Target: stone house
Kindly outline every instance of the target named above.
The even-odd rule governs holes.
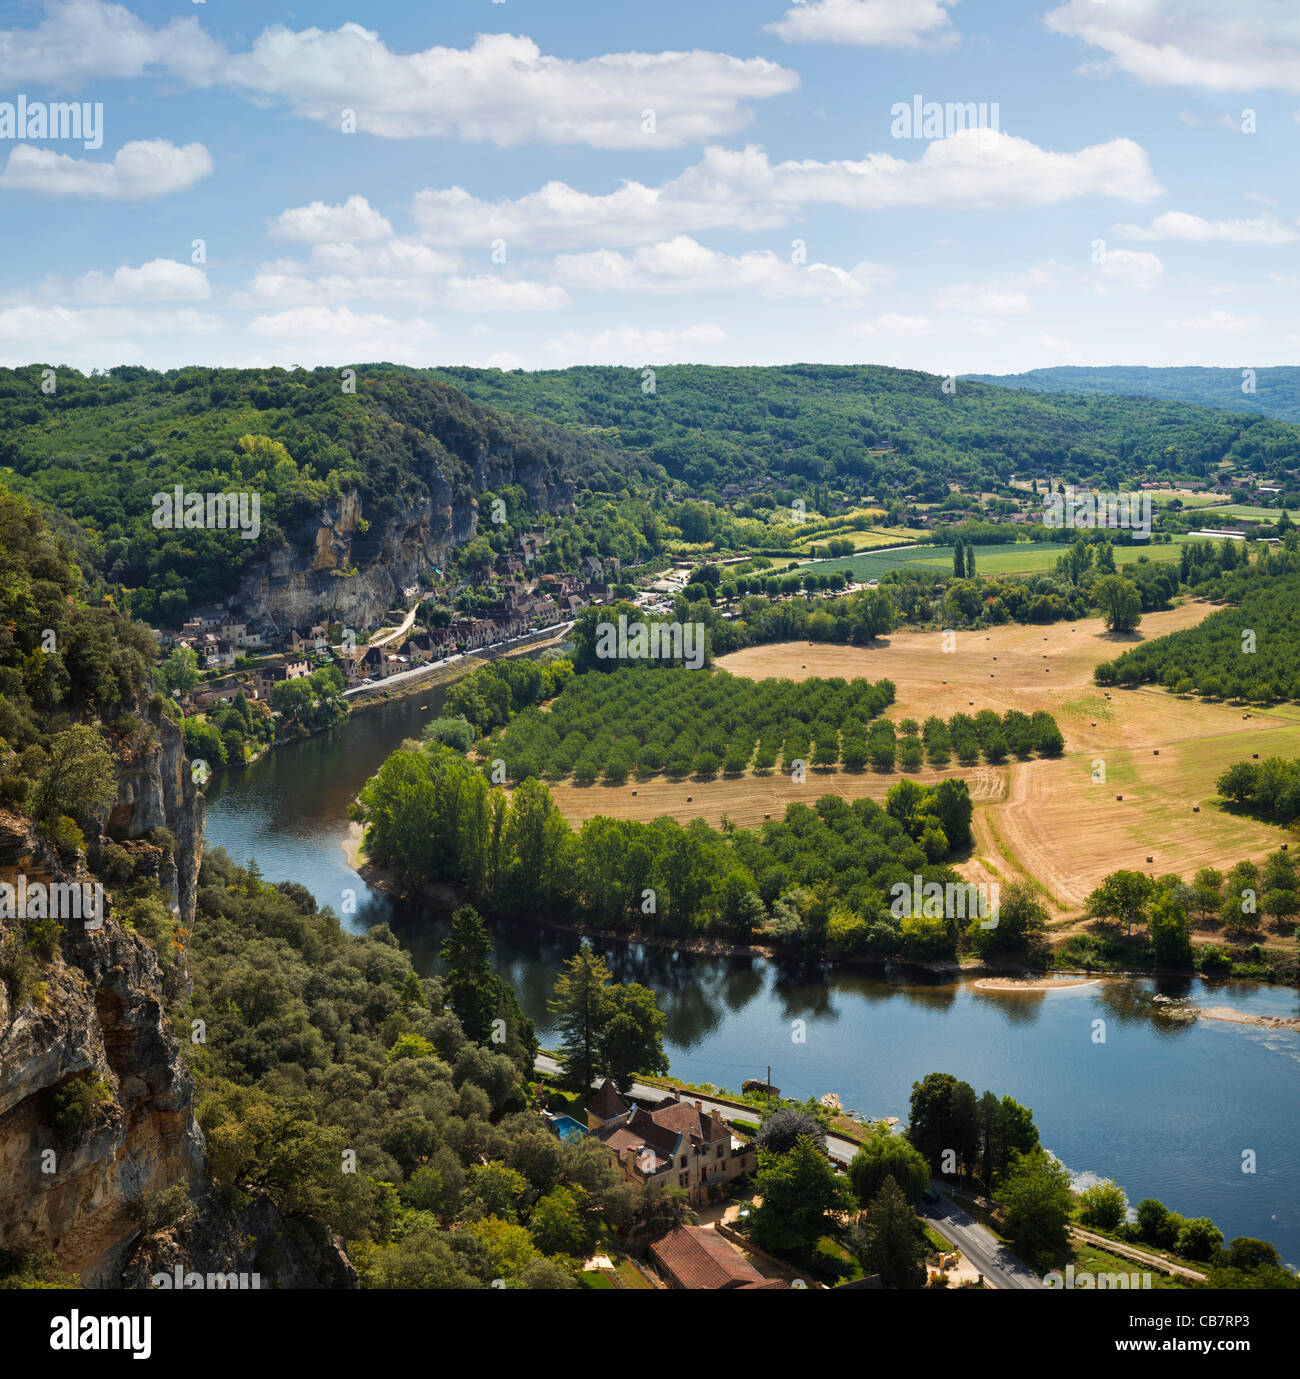
[[[683,1101],[677,1092],[653,1111],[625,1102],[610,1079],[605,1079],[586,1101],[588,1131],[616,1154],[623,1178],[638,1184],[654,1180],[686,1191],[692,1203],[703,1203],[708,1185],[726,1182],[757,1169],[756,1150],[751,1142],[737,1138],[715,1108],[709,1115],[703,1112],[701,1103]]]

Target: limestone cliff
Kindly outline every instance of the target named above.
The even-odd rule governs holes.
[[[233,603],[246,617],[267,616],[283,629],[326,616],[359,629],[379,625],[389,609],[410,603],[403,590],[419,584],[431,569],[445,569],[453,550],[480,533],[480,495],[514,485],[526,492],[530,509],[540,516],[574,511],[576,486],[560,455],[536,443],[520,444],[493,432],[452,435],[446,416],[419,416],[420,426],[407,418],[412,399],[403,395],[401,415],[385,415],[385,435],[397,456],[384,485],[346,494],[285,532],[285,542],[271,548],[247,568]]]
[[[135,1228],[129,1216],[130,1203],[178,1182],[197,1182],[203,1167],[203,1146],[192,1113],[192,1081],[164,1007],[164,974],[150,945],[109,916],[98,930],[69,921],[51,959],[41,964],[39,984],[0,982],[0,1248],[51,1247],[65,1269],[81,1275],[87,1284],[113,1285]],[[0,877],[12,881],[19,870],[32,880],[71,880],[72,875],[20,816],[0,812]],[[0,937],[7,939],[20,922],[0,919]],[[82,1095],[82,1112],[68,1110],[67,1094]]]
[[[129,1214],[132,1202],[180,1182],[197,1183],[203,1172],[203,1143],[193,1118],[192,1080],[165,1008],[189,996],[183,949],[161,964],[152,947],[113,916],[111,903],[99,929],[67,919],[51,953],[31,951],[20,920],[0,918],[0,942],[6,944],[5,980],[0,982],[0,1248],[52,1247],[64,1267],[94,1284],[114,1284],[135,1229]],[[140,719],[149,725],[133,747],[124,743],[118,771],[118,798],[105,820],[105,832],[132,852],[139,874],[151,876],[168,891],[183,926],[192,923],[202,840],[204,802],[185,765],[180,729],[159,712],[140,704]],[[0,880],[49,883],[93,880],[42,838],[25,816],[0,810]],[[106,839],[90,839],[92,852]]]

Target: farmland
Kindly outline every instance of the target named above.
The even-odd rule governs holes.
[[[856,583],[877,579],[895,569],[907,566],[951,573],[953,559],[952,548],[925,544],[815,562],[820,572],[846,571]],[[977,572],[981,574],[1033,574],[1054,572],[1057,559],[1066,549],[1065,544],[1020,542],[974,547]],[[1176,538],[1173,543],[1116,548],[1116,564],[1121,566],[1145,556],[1154,561],[1178,561],[1181,542]]]
[[[784,643],[754,647],[719,659],[718,666],[734,675],[756,677],[887,677],[897,686],[897,701],[885,711],[891,720],[934,714],[1046,710],[1055,717],[1066,740],[1061,757],[908,773],[922,784],[953,776],[967,781],[975,804],[975,850],[959,868],[975,879],[1030,877],[1042,886],[1059,918],[1077,917],[1085,897],[1107,873],[1128,866],[1157,876],[1173,872],[1189,877],[1200,866],[1227,868],[1246,857],[1259,861],[1288,837],[1283,829],[1222,810],[1214,786],[1219,772],[1242,758],[1300,755],[1300,709],[1290,705],[1264,711],[1176,696],[1154,688],[1106,691],[1092,684],[1092,669],[1122,647],[1194,625],[1214,610],[1207,602],[1189,601],[1171,610],[1145,615],[1139,634],[1126,638],[1106,633],[1099,618],[1041,628],[1016,625],[957,635],[955,651],[945,655],[940,633],[897,632],[872,648]],[[662,814],[749,826],[782,816],[787,805],[829,794],[880,799],[901,776],[898,772],[811,770],[801,785],[782,773],[701,782],[657,780],[614,786],[554,785],[552,794],[565,816],[576,823],[599,814],[647,820]]]

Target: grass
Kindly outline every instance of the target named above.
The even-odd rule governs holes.
[[[1208,519],[1219,515],[1246,518],[1252,518],[1275,522],[1280,516],[1282,509],[1245,504],[1227,504],[1198,512],[1198,516],[1202,516]],[[1293,511],[1290,516],[1295,520]]]
[[[584,1286],[591,1289],[614,1289],[615,1285],[605,1272],[600,1270],[583,1270],[581,1277]]]
[[[922,1229],[926,1238],[938,1253],[950,1253],[955,1247],[927,1222],[922,1221]]]
[[[1143,1280],[1143,1275],[1150,1274],[1151,1290],[1182,1290],[1187,1285],[1175,1277],[1161,1273],[1157,1269],[1109,1252],[1088,1242],[1072,1241],[1068,1250],[1061,1255],[1055,1267],[1063,1271],[1069,1263],[1073,1263],[1076,1275],[1081,1272],[1131,1275],[1135,1273],[1139,1275],[1139,1285]]]
[[[953,557],[952,547],[927,545],[914,548],[884,551],[812,562],[820,572],[847,571],[856,582],[879,578],[895,569],[910,567],[951,573]],[[975,547],[976,574],[1027,574],[1051,572],[1066,548],[1064,543],[1018,542]],[[1169,544],[1115,547],[1117,567],[1136,562],[1143,554],[1156,563],[1179,560],[1180,545],[1186,538],[1177,537]]]

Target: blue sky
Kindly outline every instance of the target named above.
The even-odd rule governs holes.
[[[1300,127],[1300,4],[1275,0],[729,0],[591,5],[588,0],[451,0],[301,5],[34,0],[0,5],[0,364],[341,364],[368,360],[538,368],[577,364],[879,362],[940,372],[1005,372],[1063,363],[1258,366],[1294,362],[1300,342],[1300,208],[1295,170]],[[18,99],[102,104],[102,146],[16,127]],[[943,125],[902,138],[894,106],[938,104]],[[942,109],[970,101],[987,107],[983,130]]]

